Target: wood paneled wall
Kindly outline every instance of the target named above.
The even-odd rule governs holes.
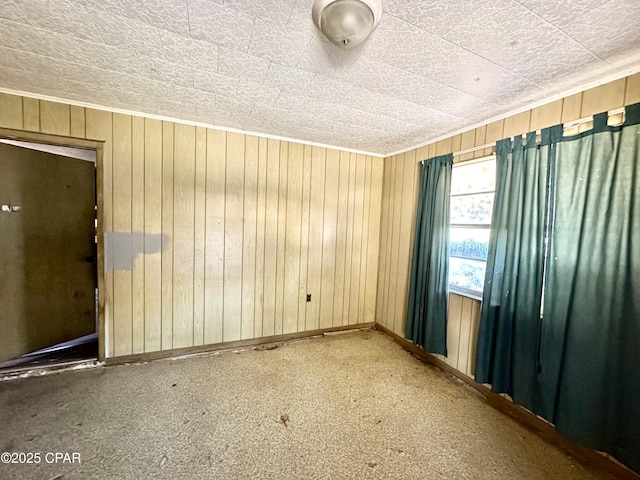
[[[0,127],[103,141],[103,228],[106,236],[119,234],[118,249],[107,242],[106,257],[132,256],[128,267],[124,258],[111,258],[104,273],[106,357],[112,357],[364,323],[374,321],[377,287],[383,159],[330,149],[66,105],[0,93]],[[312,302],[306,303],[306,294],[312,294]]]
[[[579,119],[601,112],[640,102],[640,74],[635,74],[498,121],[493,122],[420,148],[384,159],[380,253],[380,273],[378,279],[378,299],[376,311],[376,321],[400,336],[405,337],[406,314],[410,268],[418,191],[419,162],[431,157],[487,144],[504,138]],[[449,311],[447,345],[449,354],[447,358],[437,355],[446,363],[470,376],[474,373],[475,351],[481,301],[451,293],[449,300]],[[489,155],[495,149],[489,148],[453,158],[456,163]]]

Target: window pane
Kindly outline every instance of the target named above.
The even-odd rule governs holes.
[[[482,292],[486,265],[484,261],[478,261],[474,260],[462,259],[451,257],[449,268],[449,285],[453,287],[460,287],[474,291],[481,295]]]
[[[451,195],[463,194],[467,193],[493,191],[495,190],[496,164],[495,158],[491,160],[475,163],[469,165],[455,166],[452,171]]]
[[[450,231],[450,256],[462,257],[480,260],[486,260],[487,256],[490,232],[488,228],[484,229],[474,228],[464,228],[452,227]]]
[[[458,197],[451,197],[451,206],[450,220],[451,224],[490,224],[494,197],[494,193],[488,193],[484,194],[466,195]]]

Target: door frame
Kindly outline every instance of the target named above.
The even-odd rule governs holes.
[[[4,128],[0,128],[0,138],[28,142],[93,150],[96,152],[96,173],[97,229],[97,274],[98,296],[98,359],[101,362],[105,360],[105,310],[106,290],[104,252],[104,240],[103,197],[104,186],[103,163],[104,142],[102,141],[84,139],[18,130]]]

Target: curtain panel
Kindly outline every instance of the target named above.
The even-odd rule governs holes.
[[[453,154],[448,154],[423,161],[420,167],[420,186],[419,191],[407,313],[406,338],[423,348],[428,352],[446,355],[448,284],[449,239],[449,208]]]
[[[608,452],[640,473],[640,103],[626,108],[626,122],[620,127],[607,127],[607,113],[595,115],[593,130],[573,137],[565,137],[558,143],[552,200],[554,208],[549,237],[549,258],[546,277],[540,355],[543,361],[539,379],[545,402],[540,413],[553,422],[560,433],[593,448]]]
[[[491,384],[494,392],[507,393],[518,403],[534,411],[537,397],[536,378],[538,367],[538,341],[541,323],[540,315],[545,251],[545,238],[548,207],[549,166],[554,150],[554,143],[562,134],[561,126],[542,130],[541,143],[536,143],[536,132],[529,133],[524,143],[521,137],[499,141],[496,147],[496,159],[497,179],[480,323],[476,367],[476,381]]]
[[[607,112],[594,116],[594,129],[575,136],[561,137],[561,125],[543,131],[541,145],[532,147],[533,134],[528,135],[526,145],[506,139],[497,143],[497,184],[477,351],[476,381],[492,384],[493,391],[509,393],[515,401],[555,424],[558,431],[575,441],[609,453],[640,473],[640,293],[640,104],[626,107],[626,120],[622,126],[607,126]]]

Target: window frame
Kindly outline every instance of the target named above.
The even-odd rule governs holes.
[[[483,291],[451,284],[448,277],[447,282],[449,292],[464,296],[478,300],[482,300]],[[449,231],[450,235],[449,244],[451,244],[451,233],[453,228],[460,228],[484,230],[491,231],[492,221],[492,217],[490,223],[466,224],[449,222]],[[496,156],[494,152],[493,154],[476,159],[460,162],[453,165],[453,169],[475,164],[492,161],[496,163]],[[481,190],[457,194],[450,194],[449,199],[466,196],[484,194],[493,194],[493,199],[495,202],[495,184],[493,190]],[[450,249],[448,261],[452,258],[482,262],[486,265],[487,259],[481,259],[470,257],[466,257],[458,255],[452,255]],[[449,268],[449,277],[451,272]],[[484,286],[484,277],[482,281]],[[485,269],[485,277],[486,275],[486,267]]]

